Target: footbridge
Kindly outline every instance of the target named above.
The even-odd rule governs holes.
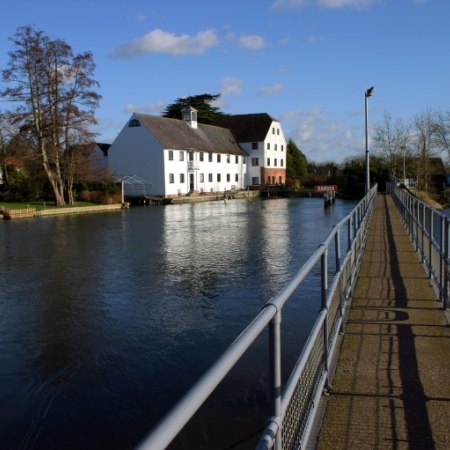
[[[166,449],[210,395],[262,334],[268,336],[269,382],[267,388],[270,405],[266,421],[255,443],[236,448],[278,449],[341,449],[364,448],[391,449],[410,448],[439,449],[450,448],[450,329],[447,318],[449,307],[449,221],[446,217],[398,188],[389,185],[389,193],[378,193],[375,185],[347,217],[335,226],[328,237],[318,248],[285,288],[265,305],[261,311],[226,351],[149,435],[138,445],[140,450]],[[282,377],[283,367],[281,334],[283,309],[308,276],[320,276],[320,295],[321,307],[308,339],[288,377]]]

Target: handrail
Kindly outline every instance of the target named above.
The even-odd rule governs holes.
[[[443,310],[448,310],[450,307],[449,290],[449,258],[450,234],[450,221],[448,217],[420,200],[405,189],[392,182],[388,182],[387,188],[391,194],[396,204],[414,247],[419,254],[428,276],[437,291]]]
[[[293,278],[281,292],[264,305],[262,310],[221,356],[155,428],[149,436],[138,446],[138,450],[161,450],[166,448],[263,331],[269,325],[270,381],[270,391],[272,413],[267,426],[258,445],[258,449],[281,448],[283,439],[283,448],[291,448],[294,441],[307,439],[313,417],[317,409],[314,404],[329,379],[328,364],[343,322],[345,309],[352,292],[359,266],[360,259],[367,235],[367,231],[377,191],[376,184],[350,213],[335,226],[328,237],[315,251]],[[322,308],[300,357],[283,391],[281,387],[281,348],[280,333],[282,308],[307,276],[320,264]],[[291,405],[298,395],[299,382],[304,390],[304,373],[307,373],[309,390],[301,399],[302,409],[297,418],[289,417],[289,423],[296,419],[299,423],[294,426],[296,436],[292,437],[292,427],[287,425],[285,420],[290,414]],[[340,253],[341,230],[346,227],[347,251],[343,257]],[[335,271],[329,269],[328,259],[334,242]],[[328,285],[328,277],[332,273],[333,279],[330,288]],[[308,372],[315,372],[312,378]]]

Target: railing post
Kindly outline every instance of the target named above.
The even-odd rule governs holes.
[[[439,301],[444,302],[444,273],[446,262],[445,264],[446,255],[445,257],[446,252],[445,250],[447,246],[446,241],[445,233],[446,235],[445,218],[441,215],[440,226],[440,233],[439,260],[440,261],[439,268]]]
[[[449,308],[449,285],[448,287],[449,282],[448,277],[449,277],[448,268],[449,249],[450,241],[450,235],[449,220],[446,218],[444,218],[445,232],[445,238],[444,243],[445,241],[444,275],[444,280],[443,309],[446,310]]]
[[[348,223],[347,232],[348,242],[348,246],[347,251],[350,251],[352,243],[352,215],[350,215]]]
[[[328,249],[325,247],[323,253],[321,257],[321,304],[322,310],[327,308],[327,302],[328,280],[328,270],[327,257]],[[329,354],[328,341],[328,312],[323,323],[323,344],[324,352],[323,357],[324,371],[326,374],[326,389],[329,389],[329,377],[328,358]]]
[[[340,229],[338,229],[335,235],[335,258],[336,266],[335,273],[339,272],[340,268],[340,260],[341,256],[340,245]]]
[[[281,311],[277,311],[269,326],[269,348],[270,368],[269,377],[270,391],[271,409],[272,415],[281,424],[275,437],[275,441],[274,450],[282,450],[282,423],[280,419],[281,413],[281,335],[280,331],[281,327]]]
[[[432,259],[433,245],[432,245],[434,238],[434,211],[431,209],[429,210],[430,214],[430,221],[429,225],[430,229],[429,236],[429,255],[428,272],[428,276],[431,280],[433,274],[433,270],[432,265],[433,264]]]

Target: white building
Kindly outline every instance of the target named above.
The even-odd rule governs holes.
[[[194,108],[188,107],[183,110],[183,120],[134,113],[109,149],[109,166],[117,176],[138,178],[145,185],[146,195],[151,195],[168,197],[195,192],[222,192],[226,190],[241,189],[262,184],[285,183],[286,153],[286,142],[279,122],[265,114],[252,114],[244,116],[226,116],[215,126],[197,123],[197,112]]]

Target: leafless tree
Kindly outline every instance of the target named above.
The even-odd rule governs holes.
[[[74,168],[70,150],[81,141],[86,141],[91,137],[87,128],[95,122],[94,112],[101,97],[94,91],[98,84],[92,77],[95,67],[92,54],[87,52],[78,55],[74,55],[70,46],[61,39],[52,40],[45,33],[30,26],[26,26],[18,29],[12,40],[14,48],[9,54],[9,62],[1,77],[7,86],[0,94],[5,100],[18,104],[12,115],[14,122],[20,125],[21,129],[31,134],[35,142],[35,149],[39,156],[44,170],[52,187],[56,205],[65,205],[65,197],[69,203],[73,203],[72,190]]]
[[[401,166],[401,162],[405,158],[408,151],[408,146],[410,142],[410,133],[409,126],[400,119],[393,120],[390,113],[385,112],[381,123],[375,125],[374,130],[373,144],[375,149],[378,150],[379,154],[385,161],[390,176],[399,176],[399,169]]]

